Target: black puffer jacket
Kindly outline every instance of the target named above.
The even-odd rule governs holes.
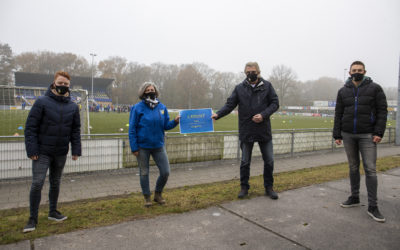
[[[69,142],[71,142],[72,151],[72,155],[81,155],[80,121],[79,108],[74,102],[72,102],[70,97],[60,96],[56,96],[49,87],[45,95],[37,99],[29,113],[26,123],[25,134],[25,141],[27,156],[29,157],[40,154],[51,155],[67,155],[69,148]]]
[[[271,115],[279,109],[279,101],[275,91],[271,83],[261,78],[257,86],[253,88],[246,80],[236,86],[231,95],[227,100],[226,104],[217,112],[218,119],[228,114],[238,105],[239,121],[239,139],[244,142],[269,141],[272,139],[270,119]],[[261,123],[256,123],[252,121],[252,117],[257,114],[261,114],[264,119]]]
[[[366,77],[357,88],[349,78],[345,85],[338,92],[335,111],[335,119],[333,133],[333,137],[336,139],[342,139],[341,133],[342,131],[355,134],[368,133],[378,136],[383,137],[385,131],[387,118],[387,104],[386,97],[380,85],[373,82],[371,78]]]

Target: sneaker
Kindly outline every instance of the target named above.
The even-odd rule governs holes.
[[[59,222],[62,221],[66,220],[68,217],[61,214],[59,211],[55,210],[56,211],[49,212],[48,219],[51,220]]]
[[[145,202],[144,206],[147,207],[153,206],[152,205],[151,196],[149,195],[144,195]]]
[[[36,225],[37,223],[35,219],[31,218],[30,217],[26,225],[23,230],[23,233],[25,233],[33,231],[36,229]]]
[[[278,195],[277,194],[273,189],[273,187],[267,187],[265,190],[265,195],[270,197],[270,198],[275,200],[278,199]]]
[[[238,197],[239,198],[241,199],[246,197],[247,195],[248,197],[248,189],[244,187],[241,187],[241,191],[239,192]]]
[[[376,221],[379,222],[385,222],[385,218],[384,217],[379,211],[378,207],[376,206],[369,206],[368,209],[367,213]]]
[[[356,197],[350,196],[347,200],[341,203],[340,202],[340,206],[344,208],[348,208],[353,207],[360,206],[360,202],[359,197]]]

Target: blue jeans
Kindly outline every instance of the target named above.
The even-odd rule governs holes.
[[[362,157],[366,180],[366,184],[368,195],[368,200],[369,206],[377,206],[377,180],[376,171],[377,149],[377,145],[373,142],[373,138],[372,134],[354,134],[350,133],[342,132],[343,141],[348,160],[349,166],[349,172],[351,189],[351,193],[353,197],[359,197],[360,179],[360,174],[359,170],[360,164],[360,152]]]
[[[263,175],[264,179],[264,186],[265,188],[274,186],[273,185],[274,180],[273,175],[274,164],[273,153],[273,147],[272,140],[266,142],[258,142],[264,163],[264,171]],[[250,166],[252,153],[254,142],[241,142],[240,145],[242,151],[242,155],[240,169],[240,183],[243,188],[249,189]]]
[[[149,180],[149,165],[150,155],[152,156],[159,170],[160,175],[157,180],[155,190],[157,192],[162,192],[167,182],[170,172],[170,168],[168,158],[165,147],[153,149],[149,149],[139,148],[139,154],[137,158],[140,175],[140,183],[142,190],[143,195],[151,195],[150,189]]]
[[[60,189],[61,177],[66,160],[67,156],[66,155],[56,156],[40,155],[37,160],[32,160],[32,183],[30,193],[30,217],[37,221],[38,215],[38,211],[41,198],[41,192],[46,176],[48,170],[49,168],[49,180],[50,184],[49,191],[49,208],[50,212],[55,211],[57,207],[58,198]]]

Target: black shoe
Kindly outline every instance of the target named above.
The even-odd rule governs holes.
[[[35,219],[31,218],[30,217],[26,225],[23,230],[23,233],[34,231],[36,229],[36,225],[37,223]]]
[[[359,197],[356,197],[350,196],[348,199],[340,204],[341,207],[346,208],[360,206],[360,202]]]
[[[270,197],[270,198],[275,200],[278,199],[278,195],[273,189],[273,187],[267,187],[265,190],[265,195]]]
[[[66,220],[68,217],[61,214],[59,211],[55,210],[56,211],[49,212],[48,219],[51,220],[59,222],[62,221]]]
[[[248,189],[243,187],[242,186],[240,193],[239,191],[238,198],[239,198],[241,199],[246,197],[247,195],[248,197]]]
[[[383,222],[381,223],[385,222],[385,218],[384,217],[379,211],[378,207],[376,206],[369,206],[368,209],[367,213],[376,221],[381,222]]]

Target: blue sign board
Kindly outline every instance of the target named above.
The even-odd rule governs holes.
[[[213,122],[212,118],[211,120],[212,111],[209,107],[208,109],[200,109],[184,110],[180,111],[180,133],[184,134],[189,133],[193,133],[212,132],[214,131]]]

